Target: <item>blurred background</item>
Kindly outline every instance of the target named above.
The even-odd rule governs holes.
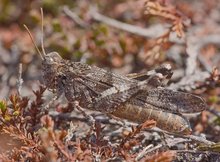
[[[47,52],[57,51],[63,58],[95,65],[123,74],[145,71],[152,69],[163,63],[170,63],[174,70],[174,75],[171,82],[177,84],[169,85],[174,89],[180,89],[186,91],[190,91],[204,85],[205,81],[210,77],[214,67],[218,67],[220,59],[219,51],[220,43],[220,38],[218,37],[220,33],[220,7],[219,0],[208,0],[192,1],[182,0],[178,1],[168,0],[162,0],[154,2],[143,0],[136,1],[132,0],[122,0],[118,1],[112,0],[65,0],[61,1],[45,0],[19,0],[15,1],[5,0],[1,0],[0,6],[0,98],[7,98],[8,95],[16,91],[17,80],[20,62],[22,65],[22,77],[24,82],[21,90],[23,95],[28,95],[42,82],[41,73],[41,60],[22,24],[27,25],[32,33],[37,44],[40,48],[40,40],[42,36],[41,29],[41,21],[40,8],[42,7],[44,11],[44,45]],[[205,91],[200,89],[199,94]]]
[[[55,126],[53,120],[48,116],[42,116],[48,113],[48,110],[44,109],[50,100],[45,97],[44,88],[38,88],[42,83],[41,65],[42,61],[23,25],[26,24],[31,32],[38,47],[42,48],[40,43],[42,36],[40,7],[44,12],[44,45],[46,53],[54,51],[58,52],[62,58],[98,66],[123,75],[151,70],[165,63],[171,64],[173,71],[173,75],[166,87],[172,89],[196,94],[203,97],[208,106],[208,110],[196,115],[189,117],[193,131],[193,135],[202,135],[212,142],[220,142],[220,65],[220,0],[116,0],[64,0],[60,1],[48,0],[0,0],[0,99],[1,119],[1,128],[4,132],[0,141],[0,152],[7,150],[11,151],[13,145],[5,146],[5,139],[9,141],[15,137],[21,141],[26,140],[26,155],[41,156],[36,148],[35,142],[42,148],[41,143],[47,149],[47,144],[51,142],[47,136],[39,137],[38,129],[49,123],[51,130],[55,129],[65,130],[70,129],[75,137],[76,150],[80,150],[81,159],[85,157],[83,153],[90,151],[89,158],[94,158],[94,151],[104,159],[120,155],[126,160],[126,156],[134,159],[134,154],[151,145],[159,146],[167,149],[170,143],[169,149],[178,151],[185,159],[202,159],[200,153],[207,159],[206,161],[216,161],[219,156],[220,148],[218,143],[212,146],[208,145],[199,147],[201,142],[194,140],[178,142],[179,136],[169,138],[168,142],[164,142],[164,136],[160,137],[160,133],[143,131],[136,141],[132,139],[141,127],[130,130],[130,124],[125,132],[122,125],[109,122],[109,118],[103,118],[104,126],[96,125],[96,137],[91,132],[87,135],[87,131],[93,129],[91,125],[89,126],[86,118],[78,118],[81,112],[73,110],[71,104],[63,106],[59,104],[53,107]],[[124,155],[120,150],[114,155],[115,146],[121,146],[118,139],[131,139],[129,146],[123,148]],[[19,95],[10,95],[18,92],[18,82],[20,73],[23,81]],[[194,154],[198,149],[215,152],[209,155],[205,152],[197,152],[198,158]],[[114,141],[111,145],[98,141],[104,137],[109,137],[105,142]],[[73,151],[73,147],[65,142],[65,147],[69,149],[68,154]],[[67,118],[66,113],[74,112],[75,116]],[[100,151],[99,147],[105,149],[107,144],[110,151]],[[104,130],[106,134],[99,138],[100,133]],[[99,117],[97,112],[92,112],[94,117]],[[29,101],[25,96],[36,98]],[[32,154],[30,154],[30,143],[32,144]],[[68,128],[76,125],[80,123],[77,128]],[[170,157],[172,153],[168,152],[165,156]],[[31,143],[28,132],[32,134]],[[57,151],[56,156],[63,154]],[[100,117],[104,115],[99,112]],[[74,117],[75,125],[72,123]],[[5,136],[5,132],[10,135]],[[16,140],[15,144],[20,144]],[[133,147],[133,152],[129,149]],[[171,145],[177,140],[176,144]],[[92,143],[93,147],[89,148]]]

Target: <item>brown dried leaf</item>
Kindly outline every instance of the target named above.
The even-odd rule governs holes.
[[[44,115],[46,116],[41,117],[41,123],[42,123],[44,127],[53,129],[54,125],[54,121],[52,119],[49,115]]]
[[[170,5],[167,5],[161,4],[157,1],[150,0],[146,0],[145,3],[145,14],[150,15],[159,16],[172,21],[172,26],[171,31],[172,31],[176,32],[177,36],[181,38],[182,37],[185,35],[184,32],[184,27],[188,25],[190,21],[186,16],[174,7]]]

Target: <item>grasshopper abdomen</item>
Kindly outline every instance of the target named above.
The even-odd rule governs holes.
[[[152,107],[147,108],[131,104],[127,103],[129,104],[125,104],[124,106],[112,113],[115,116],[126,119],[133,122],[139,123],[143,123],[147,120],[154,120],[158,123],[157,124],[156,126],[160,128],[169,132],[180,134],[191,134],[191,130],[192,131],[189,123],[186,119],[178,114],[175,114],[156,109]]]

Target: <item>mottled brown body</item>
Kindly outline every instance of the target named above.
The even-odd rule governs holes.
[[[78,62],[73,62],[62,59],[58,53],[54,52],[47,54],[45,53],[43,45],[43,38],[41,44],[42,52],[38,49],[28,28],[25,26],[35,46],[43,61],[42,66],[43,78],[45,86],[59,97],[64,94],[69,102],[79,101],[81,107],[109,114],[138,123],[142,123],[147,120],[152,119],[156,121],[159,128],[176,133],[189,134],[191,130],[190,125],[186,119],[182,115],[182,113],[191,113],[200,112],[207,107],[203,99],[197,96],[187,93],[180,92],[167,89],[161,87],[167,78],[171,77],[170,67],[165,66],[148,72],[145,74],[140,74],[125,76],[119,75],[103,69]],[[142,75],[147,78],[141,80]],[[43,23],[43,12],[41,8],[42,18]],[[43,24],[42,26],[42,34],[43,32]]]
[[[140,78],[134,78],[132,79],[125,76],[115,74],[95,66],[91,66],[78,62],[72,62],[61,58],[58,54],[54,52],[46,55],[43,64],[43,76],[45,84],[47,87],[57,93],[57,97],[64,93],[69,102],[73,102],[77,100],[82,107],[101,112],[114,115],[121,118],[138,123],[142,123],[150,119],[157,121],[157,126],[160,128],[171,132],[188,134],[191,130],[190,126],[187,120],[183,117],[181,113],[190,113],[199,112],[205,109],[206,105],[200,97],[187,93],[179,92],[159,87],[161,80],[157,75],[142,81],[138,80]]]

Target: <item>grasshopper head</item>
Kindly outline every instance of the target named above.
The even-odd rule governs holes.
[[[56,78],[58,77],[55,77],[59,74],[59,70],[62,65],[62,60],[63,60],[60,55],[56,52],[50,52],[52,53],[47,53],[49,54],[44,55],[44,59],[42,63],[42,68],[44,84],[50,89],[56,89]]]
[[[38,53],[43,61],[42,62],[42,68],[44,83],[45,84],[47,88],[52,89],[56,89],[56,77],[59,71],[58,68],[59,70],[60,65],[62,65],[62,60],[63,60],[57,52],[53,52],[46,54],[44,47],[43,36],[43,10],[41,7],[41,14],[42,24],[41,28],[42,30],[41,47],[41,52],[40,50],[37,46],[30,31],[26,25],[24,25]]]

